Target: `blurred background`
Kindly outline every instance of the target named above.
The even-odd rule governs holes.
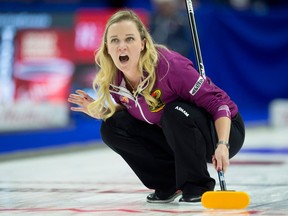
[[[129,8],[134,10],[141,18],[157,43],[161,43],[195,61],[189,24],[184,0],[144,0],[140,1],[121,0],[0,0],[0,156],[43,150],[101,145],[101,138],[99,134],[100,121],[88,117],[83,114],[70,112],[67,95],[77,89],[84,89],[93,96],[92,82],[96,72],[94,61],[94,53],[99,45],[106,22],[110,15],[120,8]],[[238,105],[247,127],[263,126],[268,127],[288,127],[288,25],[288,0],[194,0],[193,3],[200,42],[206,73],[217,85],[225,90]]]

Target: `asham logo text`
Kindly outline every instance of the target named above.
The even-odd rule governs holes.
[[[187,117],[189,116],[189,115],[186,110],[185,111],[182,107],[176,106],[175,109],[181,112]]]

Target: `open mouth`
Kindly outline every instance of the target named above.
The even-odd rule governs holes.
[[[129,59],[130,58],[126,55],[124,56],[119,56],[119,59],[121,63],[127,62]]]

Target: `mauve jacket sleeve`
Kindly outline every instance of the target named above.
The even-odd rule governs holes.
[[[237,105],[232,101],[225,91],[221,89],[212,82],[208,76],[205,80],[202,78],[194,67],[191,61],[188,59],[179,55],[177,55],[171,59],[170,64],[170,69],[168,75],[168,83],[167,83],[174,92],[176,94],[182,99],[194,103],[198,106],[204,108],[209,113],[213,116],[214,120],[224,116],[230,118],[234,116],[238,111]]]

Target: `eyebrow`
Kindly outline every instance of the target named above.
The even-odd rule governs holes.
[[[127,34],[124,36],[135,36],[135,35],[131,33],[132,34]],[[114,35],[110,36],[110,38],[118,37],[116,36],[118,35]]]

